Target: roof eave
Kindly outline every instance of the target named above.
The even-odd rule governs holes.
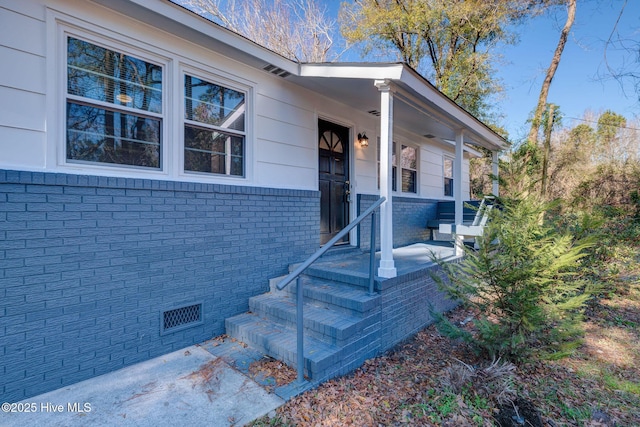
[[[399,63],[304,63],[300,65],[300,77],[307,77],[347,78],[359,79],[382,80],[400,80],[402,77],[404,65]]]
[[[274,66],[290,74],[299,74],[299,64],[278,54],[256,43],[241,35],[215,23],[178,4],[168,0],[91,0],[94,2],[124,15],[131,17],[155,27],[176,34],[185,39],[219,52],[224,55],[250,66],[263,69],[269,65]]]
[[[457,104],[434,86],[425,78],[409,66],[404,64],[401,82],[426,99],[430,100],[438,109],[445,113],[457,123],[460,129],[464,129],[469,137],[469,133],[476,136],[470,141],[466,141],[494,151],[501,151],[509,148],[510,143],[473,115]]]

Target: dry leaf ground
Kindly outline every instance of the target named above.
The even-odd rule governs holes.
[[[499,397],[507,387],[536,406],[544,426],[619,426],[640,427],[640,269],[637,263],[631,264],[608,285],[610,291],[592,303],[588,311],[584,343],[573,356],[556,361],[542,361],[520,365],[498,386],[485,387],[472,381],[461,387],[452,387],[452,369],[459,372],[461,366],[479,367],[487,363],[475,357],[465,345],[441,336],[432,325],[386,354],[368,361],[353,373],[330,381],[293,399],[277,410],[276,415],[255,421],[252,426],[451,426],[494,426]],[[466,321],[473,314],[460,308],[449,314],[453,321]]]

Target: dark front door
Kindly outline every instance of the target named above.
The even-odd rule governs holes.
[[[348,208],[349,186],[349,160],[348,156],[349,140],[349,128],[319,119],[319,187],[321,194],[321,229],[320,244],[324,245],[349,223]],[[348,243],[349,239],[347,234],[339,243]]]

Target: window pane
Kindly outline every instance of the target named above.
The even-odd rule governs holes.
[[[393,142],[392,147],[392,166],[397,166],[396,149],[396,142]]]
[[[122,105],[155,113],[162,113],[162,67],[115,51],[100,47],[84,41],[69,37],[67,47],[67,89],[69,94],[75,95],[116,105]]]
[[[222,132],[185,125],[185,171],[190,171],[220,174],[228,174],[238,176],[244,176],[244,137],[230,135]],[[230,160],[229,172],[227,172],[227,159],[228,155]]]
[[[414,147],[410,147],[402,145],[401,158],[401,167],[404,168],[416,170],[417,168],[417,151]]]
[[[397,191],[397,168],[396,166],[392,166],[392,191]]]
[[[230,174],[236,176],[244,176],[244,172],[243,168],[244,162],[244,138],[233,136],[231,138],[231,161]]]
[[[343,153],[344,149],[343,144],[343,142],[338,135],[334,132],[332,132],[332,146],[333,152],[339,153]]]
[[[193,76],[185,75],[185,117],[186,119],[234,130],[245,131],[245,94],[241,92],[199,79]]]
[[[160,167],[161,120],[138,116],[76,103],[68,102],[67,107],[67,159],[158,168]]]
[[[445,176],[444,181],[444,195],[447,196],[453,196],[453,179],[451,178],[446,178]]]
[[[319,148],[322,149],[327,150],[331,150],[331,144],[330,139],[331,141],[331,135],[332,135],[330,131],[325,131],[321,137],[319,143]]]
[[[402,191],[405,192],[416,193],[416,171],[406,169],[402,169]]]
[[[454,160],[445,158],[444,161],[444,176],[447,178],[453,178],[453,161]]]
[[[230,174],[236,176],[244,176],[243,167],[243,159],[240,157],[231,156],[231,169]]]
[[[243,138],[236,137],[232,137],[231,140],[231,155],[236,156],[243,157],[244,153],[244,142]]]

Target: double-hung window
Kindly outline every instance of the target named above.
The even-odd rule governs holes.
[[[454,185],[453,174],[454,163],[453,159],[448,157],[444,157],[443,167],[444,185],[444,196],[454,196],[453,185]]]
[[[68,162],[88,162],[109,165],[121,165],[161,170],[162,160],[162,140],[163,70],[162,66],[119,51],[106,48],[72,37],[67,37],[66,142],[66,158]]]
[[[185,120],[184,127],[184,171],[189,172],[197,172],[241,177],[245,176],[245,131],[246,93],[190,75],[185,74],[184,79]]]
[[[401,154],[400,158],[402,178],[402,192],[413,193],[417,193],[417,149],[414,147],[402,145],[401,148]]]
[[[398,156],[397,150],[398,144],[392,142],[392,166],[391,171],[392,191],[398,191],[398,159],[399,159],[401,175],[401,191],[404,193],[417,193],[417,172],[418,158],[417,160],[418,151],[415,147],[404,145],[400,145],[401,149]],[[379,188],[380,176],[380,141],[378,138],[378,186]]]

